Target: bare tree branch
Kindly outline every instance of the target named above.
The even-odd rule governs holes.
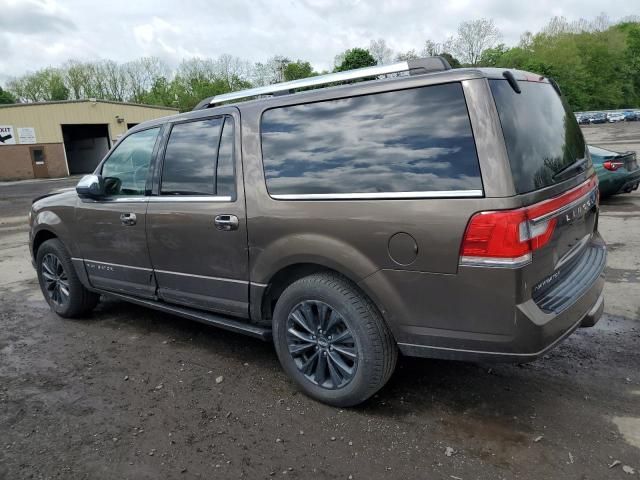
[[[484,19],[480,19],[472,21],[464,22],[459,25],[457,32],[457,36],[454,41],[454,52],[462,62],[472,65],[477,64],[484,50],[493,47],[501,38],[501,34],[492,20]]]

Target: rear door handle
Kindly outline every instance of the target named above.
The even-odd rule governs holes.
[[[135,213],[121,213],[120,218],[122,225],[128,226],[132,226],[136,224],[137,220],[136,215]]]
[[[218,230],[226,231],[237,230],[239,225],[238,217],[234,215],[219,215],[215,217],[214,222],[215,225]]]

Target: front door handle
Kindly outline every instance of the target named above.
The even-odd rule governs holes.
[[[135,213],[121,213],[120,218],[122,225],[128,226],[132,226],[136,224],[137,220],[136,215]]]
[[[226,231],[237,230],[239,225],[238,217],[234,215],[219,215],[215,217],[214,222],[215,225],[218,230]]]

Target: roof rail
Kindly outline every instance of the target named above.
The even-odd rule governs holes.
[[[436,56],[404,61],[388,65],[375,66],[346,71],[327,74],[238,91],[218,95],[207,98],[200,102],[193,110],[197,110],[209,108],[225,102],[264,95],[284,94],[291,93],[298,88],[314,87],[370,77],[405,72],[409,72],[410,75],[421,74],[436,71],[442,71],[452,69],[445,58]]]

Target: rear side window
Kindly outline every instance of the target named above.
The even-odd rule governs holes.
[[[223,118],[214,118],[204,120],[182,123],[173,125],[166,148],[162,173],[161,194],[168,195],[215,195],[215,166]]]
[[[506,80],[489,80],[502,126],[515,187],[517,193],[527,193],[563,181],[581,171],[577,170],[570,175],[559,175],[558,172],[585,156],[585,146],[582,134],[575,117],[566,103],[549,83],[518,81],[522,93],[516,93]]]
[[[481,190],[482,186],[476,150],[462,88],[459,82],[441,85],[424,87],[272,109],[265,112],[262,119],[262,140],[263,158],[267,188],[271,195],[425,192],[438,191]]]

